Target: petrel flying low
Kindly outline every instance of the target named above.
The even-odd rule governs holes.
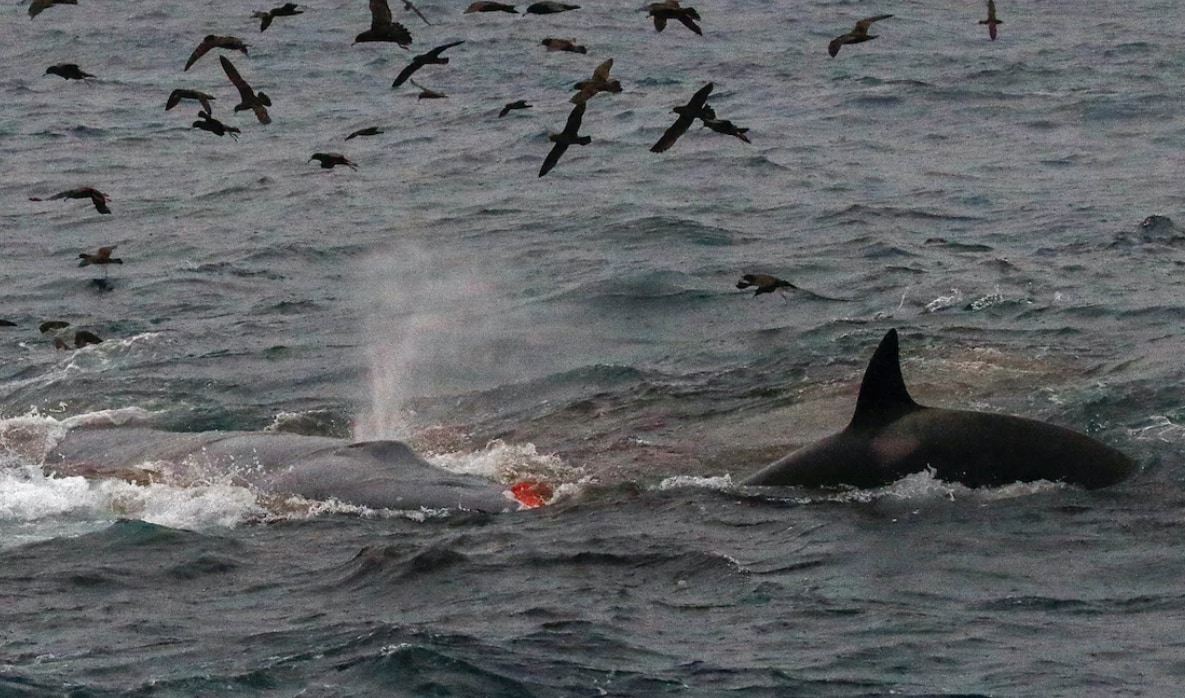
[[[211,102],[215,100],[214,96],[194,89],[178,88],[171,92],[166,102],[165,110],[167,111],[172,109],[176,106],[184,99],[191,99],[199,102],[205,112],[212,113],[212,107]]]
[[[665,28],[668,20],[678,21],[694,33],[702,36],[702,30],[696,22],[702,20],[696,9],[689,7],[681,7],[677,0],[666,0],[663,2],[653,3],[647,6],[648,13],[653,19],[654,26],[657,32],[662,32]]]
[[[303,13],[303,10],[299,9],[298,5],[289,1],[282,6],[266,11],[254,11],[251,17],[261,19],[260,31],[263,32],[270,26],[274,18],[284,16],[295,16]]]
[[[219,48],[229,50],[237,50],[248,56],[248,49],[246,44],[239,38],[232,36],[227,36],[207,35],[199,44],[191,54],[185,65],[184,70],[186,71],[198,60],[208,52],[215,48]]]
[[[591,137],[578,135],[579,130],[586,107],[586,103],[582,103],[575,106],[570,113],[562,132],[549,135],[549,139],[554,145],[546,157],[539,172],[538,176],[543,177],[557,164],[560,158],[570,145],[588,145],[591,141]]]
[[[35,201],[69,199],[77,199],[82,198],[89,199],[100,214],[110,214],[111,212],[107,204],[110,199],[107,195],[92,187],[88,186],[82,186],[76,188],[60,192],[45,199],[37,197],[30,197],[30,201]]]
[[[862,19],[857,22],[852,30],[835,38],[829,42],[828,49],[830,57],[836,57],[842,45],[860,43],[875,39],[879,35],[872,35],[868,33],[872,23],[885,19],[893,17],[893,14],[883,14]]]
[[[997,37],[997,25],[1004,23],[997,18],[996,9],[994,0],[988,0],[987,5],[988,15],[987,19],[977,22],[982,25],[987,25],[990,39],[994,41]]]
[[[782,288],[797,289],[796,285],[772,275],[766,274],[744,274],[741,279],[736,284],[736,288],[741,289],[746,289],[751,287],[755,289],[754,297],[765,293],[772,293]]]
[[[660,138],[651,148],[651,152],[663,152],[669,149],[690,127],[696,118],[702,118],[704,115],[708,97],[714,87],[713,83],[709,82],[694,94],[686,105],[678,106],[672,109],[678,116],[676,120],[663,134]]]
[[[253,111],[259,121],[264,124],[271,124],[271,119],[266,107],[273,105],[270,99],[263,91],[256,92],[241,76],[231,61],[224,56],[219,56],[221,65],[230,80],[240,93],[240,103],[234,107],[234,112],[249,110]]]
[[[579,91],[569,100],[574,104],[581,104],[601,92],[621,93],[622,89],[620,81],[609,78],[609,73],[613,65],[613,58],[609,58],[597,67],[590,78],[575,83],[574,88]]]
[[[357,171],[357,164],[343,155],[338,153],[322,152],[317,152],[310,157],[309,161],[318,161],[322,169],[331,169],[338,165],[346,166]]]
[[[416,71],[425,66],[431,64],[443,65],[448,64],[450,59],[441,55],[445,50],[464,43],[464,40],[459,40],[436,47],[425,53],[414,57],[409,65],[403,68],[392,83],[392,88],[398,87],[410,78]]]
[[[232,139],[237,140],[241,129],[227,125],[215,118],[207,111],[200,111],[197,115],[198,119],[192,123],[192,127],[198,129],[207,131],[219,136],[231,135]]]
[[[406,49],[412,42],[412,36],[405,26],[393,20],[387,0],[369,0],[369,8],[372,16],[370,28],[356,36],[354,43],[373,42],[392,42]]]
[[[95,75],[82,71],[77,64],[70,63],[54,64],[47,68],[44,74],[49,74],[56,75],[67,80],[81,80],[95,77]]]

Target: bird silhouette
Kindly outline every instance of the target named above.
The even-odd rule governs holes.
[[[613,59],[609,58],[597,67],[590,78],[577,82],[573,87],[579,91],[569,100],[576,105],[585,102],[599,92],[606,92],[619,93],[623,90],[619,81],[609,79],[609,73],[613,65]]]
[[[244,55],[248,55],[247,45],[242,40],[232,36],[227,36],[207,35],[199,44],[192,53],[187,62],[184,68],[185,72],[199,59],[208,52],[214,48],[218,48],[241,51]]]
[[[356,36],[354,43],[373,42],[392,42],[406,49],[412,42],[412,36],[405,26],[393,20],[387,0],[369,0],[369,8],[372,16],[370,28]]]
[[[384,133],[384,131],[377,127],[367,127],[355,131],[346,136],[345,140],[350,140],[356,137],[363,136],[372,136]]]
[[[870,35],[868,32],[871,25],[874,22],[892,17],[892,14],[883,14],[862,19],[857,22],[852,31],[841,35],[831,40],[828,46],[828,51],[831,57],[835,57],[843,45],[859,43],[871,40],[877,38],[877,35]]]
[[[515,110],[532,108],[533,105],[529,104],[524,100],[518,100],[505,104],[499,113],[498,118],[501,118],[507,115],[510,111]]]
[[[665,28],[668,20],[674,20],[679,22],[696,34],[702,36],[702,30],[695,22],[702,19],[694,8],[686,7],[681,7],[677,0],[667,0],[659,3],[653,3],[647,6],[648,14],[652,17],[656,32],[662,32]]]
[[[57,75],[67,80],[82,80],[88,78],[94,78],[95,75],[82,71],[77,64],[70,63],[54,64],[45,70],[45,74],[50,74]]]
[[[179,88],[173,90],[168,97],[165,108],[166,111],[170,110],[179,104],[181,100],[186,99],[196,100],[201,104],[204,111],[212,114],[212,107],[210,103],[216,99],[214,96],[194,89]]]
[[[241,76],[229,59],[224,56],[220,56],[220,61],[225,72],[230,80],[239,91],[241,98],[240,103],[234,107],[234,112],[249,110],[253,111],[261,123],[266,124],[271,123],[271,118],[266,108],[272,104],[270,98],[260,90],[257,94]]]
[[[550,14],[580,9],[580,6],[568,4],[551,0],[543,0],[545,1],[536,2],[530,5],[526,10],[526,14]]]
[[[542,40],[541,44],[546,47],[548,51],[561,51],[586,54],[588,49],[585,46],[577,44],[574,39],[546,38]]]
[[[790,283],[775,276],[767,274],[744,274],[741,279],[736,284],[737,289],[755,288],[754,296],[760,295],[764,293],[771,293],[779,289],[787,288],[792,289],[799,288]]]
[[[230,135],[233,139],[237,140],[241,129],[227,125],[216,119],[207,111],[199,111],[198,115],[198,120],[193,122],[192,127],[210,132],[220,136]]]
[[[73,5],[77,5],[77,0],[32,0],[28,8],[28,13],[31,19],[35,17],[43,11],[54,5],[62,5],[66,4]]]
[[[275,17],[286,16],[295,16],[303,13],[303,10],[299,9],[298,5],[289,1],[282,6],[265,11],[254,11],[251,17],[261,19],[260,31],[263,32],[270,26]]]
[[[557,164],[560,158],[570,145],[587,145],[592,141],[590,136],[580,136],[578,133],[587,104],[582,103],[575,106],[569,115],[564,128],[562,132],[549,135],[549,139],[554,145],[546,157],[537,176],[543,177]]]
[[[80,258],[79,267],[85,267],[91,265],[123,264],[123,259],[111,257],[112,252],[116,249],[117,245],[99,247],[95,254],[82,253],[77,256]]]
[[[309,161],[319,161],[321,169],[331,169],[338,165],[343,165],[355,170],[357,170],[357,164],[339,153],[321,152],[317,152],[310,157]]]
[[[110,214],[111,212],[106,203],[111,199],[107,195],[92,187],[88,186],[83,186],[60,192],[51,196],[46,199],[35,197],[30,197],[30,201],[37,201],[52,200],[85,198],[90,199],[97,211],[101,214]]]
[[[674,145],[678,138],[688,130],[696,118],[702,118],[708,97],[714,87],[713,83],[709,82],[694,94],[686,105],[676,107],[671,110],[679,115],[675,121],[651,148],[651,152],[664,152]]]
[[[715,132],[736,137],[746,143],[751,143],[750,138],[746,135],[749,129],[737,126],[728,120],[711,118],[702,120],[703,125]]]
[[[435,47],[426,53],[414,56],[410,64],[403,68],[392,83],[392,88],[396,88],[406,81],[417,71],[426,65],[433,64],[449,64],[449,58],[440,56],[444,51],[465,42],[460,40]]]
[[[464,12],[465,14],[483,12],[495,12],[518,13],[514,6],[507,4],[485,0],[479,0],[470,4]]]
[[[987,25],[990,39],[994,41],[997,37],[997,25],[1004,23],[996,17],[996,8],[994,0],[988,0],[987,4],[988,14],[987,19],[977,22],[982,25]]]

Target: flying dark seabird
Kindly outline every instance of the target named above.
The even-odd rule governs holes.
[[[714,83],[708,83],[697,91],[686,105],[676,107],[671,110],[679,115],[675,122],[671,125],[651,148],[651,152],[663,152],[669,149],[690,127],[696,118],[702,118],[708,97],[714,87]]]
[[[987,4],[988,14],[987,19],[977,22],[982,25],[987,25],[990,39],[994,41],[997,37],[997,25],[1004,23],[996,17],[996,8],[994,0],[988,0]]]
[[[797,289],[798,287],[773,275],[765,274],[744,274],[741,279],[736,284],[737,289],[755,288],[755,296],[765,293],[771,293],[781,288]]]
[[[548,51],[563,51],[583,54],[587,54],[587,47],[576,43],[574,39],[546,38],[542,40],[541,44],[546,47]]]
[[[406,81],[418,70],[424,66],[430,64],[449,64],[449,58],[440,56],[444,51],[465,42],[464,39],[439,46],[423,54],[418,55],[413,58],[410,64],[405,67],[397,76],[392,84],[392,88],[398,87]]]
[[[354,43],[371,42],[393,42],[405,49],[412,43],[411,33],[403,25],[394,21],[387,0],[369,0],[369,8],[372,16],[371,27],[356,36]]]
[[[312,155],[309,161],[318,161],[322,169],[331,169],[338,165],[343,165],[355,170],[358,168],[357,164],[341,154],[337,153],[317,152]]]
[[[431,24],[417,6],[413,4],[410,0],[403,0],[404,9],[414,12],[425,24],[430,26]]]
[[[872,35],[868,34],[870,26],[874,22],[892,17],[892,14],[884,14],[866,18],[858,21],[852,31],[839,36],[832,40],[828,46],[828,51],[831,57],[835,57],[843,45],[865,42],[877,38],[877,35]]]
[[[745,134],[750,130],[745,127],[738,127],[729,120],[715,119],[702,119],[703,125],[715,132],[736,137],[746,143],[751,143],[750,138]]]
[[[95,75],[82,71],[77,64],[70,63],[54,64],[45,70],[45,74],[50,74],[57,75],[67,80],[80,80],[97,77]]]
[[[28,8],[28,13],[31,19],[35,17],[50,6],[67,4],[72,5],[77,5],[77,0],[32,0]]]
[[[225,36],[207,35],[192,53],[187,62],[184,68],[185,72],[199,59],[213,48],[218,48],[241,51],[244,55],[248,55],[247,45],[242,40],[232,36]]]
[[[580,9],[580,6],[557,2],[554,0],[545,0],[531,4],[526,10],[526,14],[550,14]]]
[[[705,105],[700,116],[701,121],[704,126],[715,132],[736,137],[746,143],[752,143],[746,134],[749,130],[748,128],[738,127],[729,120],[721,119],[717,118],[715,111],[710,105]]]
[[[111,212],[107,205],[110,197],[95,188],[88,186],[84,186],[60,192],[51,196],[46,199],[35,197],[30,197],[30,201],[37,201],[86,198],[90,199],[96,210],[101,214],[110,214]]]
[[[677,0],[666,0],[662,2],[649,4],[646,9],[653,20],[656,31],[661,33],[665,28],[668,20],[678,21],[690,30],[696,34],[702,36],[702,30],[695,22],[702,19],[694,8],[686,7],[681,7]]]
[[[173,90],[168,97],[165,108],[166,111],[170,110],[179,104],[182,99],[190,99],[198,101],[201,105],[204,111],[212,113],[212,107],[210,102],[215,100],[215,97],[206,93],[191,89],[179,88]]]
[[[242,132],[239,128],[226,125],[220,121],[212,117],[211,113],[204,111],[199,111],[197,121],[193,122],[192,127],[210,132],[220,136],[230,135],[233,139],[238,140],[238,134]]]
[[[220,56],[220,61],[228,77],[240,93],[241,99],[240,103],[234,107],[234,112],[252,110],[262,124],[269,124],[271,119],[266,108],[272,104],[270,98],[261,91],[257,93],[250,86],[240,75],[232,63],[224,56]]]
[[[366,127],[355,131],[346,136],[345,140],[350,140],[356,137],[363,136],[372,136],[384,133],[384,131],[378,127]]]
[[[266,11],[254,11],[251,17],[261,19],[260,31],[263,32],[270,26],[275,17],[286,16],[295,16],[303,13],[303,10],[299,9],[298,5],[292,2],[288,2],[282,6]]]
[[[123,264],[122,258],[115,258],[111,256],[112,252],[116,249],[117,245],[99,247],[95,254],[83,253],[78,255],[80,261],[78,267],[85,267],[91,265]]]
[[[518,13],[514,6],[507,4],[485,0],[480,0],[468,6],[464,13],[495,12]]]
[[[499,113],[498,118],[501,118],[507,115],[511,110],[527,109],[532,108],[533,105],[529,104],[524,100],[518,100],[505,104]]]
[[[620,93],[622,89],[620,82],[615,79],[609,79],[609,73],[613,65],[613,59],[609,58],[598,66],[589,79],[577,82],[573,87],[579,91],[569,100],[575,104],[583,103],[600,92]]]
[[[560,158],[570,145],[587,145],[592,141],[590,136],[579,136],[578,133],[587,104],[582,103],[575,106],[569,115],[563,131],[549,136],[549,140],[554,144],[544,161],[538,175],[540,177],[546,175],[558,162]]]

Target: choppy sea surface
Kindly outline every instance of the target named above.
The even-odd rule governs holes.
[[[1174,1],[999,3],[1000,39],[988,40],[982,2],[697,2],[702,38],[675,23],[657,34],[638,4],[584,0],[580,10],[555,15],[463,14],[467,2],[420,1],[430,27],[392,1],[415,44],[350,44],[370,21],[363,0],[312,0],[260,34],[252,3],[81,0],[28,18],[26,3],[7,2],[0,21],[0,232],[4,253],[0,340],[0,433],[54,437],[76,422],[129,414],[168,430],[279,430],[357,438],[405,438],[440,466],[493,477],[532,476],[556,487],[552,505],[512,514],[370,510],[328,502],[279,503],[218,477],[186,487],[45,476],[38,463],[9,452],[0,458],[0,695],[146,696],[1177,695],[1185,674],[1183,346],[1185,215],[1181,192],[1185,58]],[[873,492],[756,496],[733,485],[761,465],[847,424],[864,364],[886,329],[900,329],[905,380],[920,403],[1019,414],[1076,428],[1132,454],[1142,471],[1102,492],[1039,482],[977,491],[918,475]],[[624,91],[592,98],[581,128],[592,144],[571,148],[546,178],[536,172],[571,109],[572,86],[608,57]],[[251,54],[227,53],[245,79],[272,98],[270,126],[242,111],[214,51],[181,70],[205,34],[241,36]],[[716,114],[750,130],[751,144],[694,126],[665,154],[648,152],[684,102],[709,80]],[[214,116],[242,130],[238,140],[192,129],[196,103],[162,109],[177,86],[215,94]],[[430,101],[389,83],[414,54],[457,39],[448,64],[423,67],[415,81],[449,97]],[[101,344],[61,352],[36,326],[57,319],[105,338]],[[886,13],[873,40],[827,55],[826,43],[865,16]],[[775,273],[803,290],[754,297],[733,284],[747,272]],[[30,202],[84,184],[110,195],[110,216],[83,200]],[[78,254],[111,244],[123,265],[78,268]],[[325,171],[307,160],[315,151],[343,152],[359,166]],[[97,77],[82,82],[42,74],[47,66],[71,61]],[[545,51],[544,37],[577,38],[588,54]],[[535,106],[497,118],[501,105],[520,98]],[[344,141],[366,125],[384,134]]]

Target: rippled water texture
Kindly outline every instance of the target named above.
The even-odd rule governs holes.
[[[6,299],[0,313],[0,423],[7,447],[55,439],[67,425],[117,415],[176,430],[277,428],[331,436],[407,438],[438,465],[485,476],[545,478],[561,492],[553,507],[499,517],[440,512],[369,512],[330,503],[264,500],[227,477],[181,486],[45,477],[36,460],[10,450],[0,463],[0,693],[19,695],[393,695],[883,695],[1174,695],[1181,680],[1181,587],[1182,305],[1181,109],[1185,64],[1174,2],[999,2],[999,40],[988,40],[982,3],[698,2],[703,37],[673,23],[658,34],[638,6],[586,0],[578,11],[542,16],[463,12],[466,2],[418,2],[432,26],[392,2],[415,44],[350,44],[370,21],[364,0],[312,0],[262,33],[249,14],[267,4],[80,0],[28,19],[25,3],[8,3],[0,18],[0,230]],[[1097,494],[1042,483],[977,493],[921,476],[867,495],[752,497],[731,484],[769,461],[846,425],[867,358],[889,327],[901,331],[904,378],[919,403],[1020,414],[1080,429],[1135,456],[1143,469],[1133,480]],[[545,178],[536,173],[571,110],[572,85],[609,57],[624,91],[591,99],[581,129],[593,142],[572,148]],[[232,110],[238,99],[213,50],[184,72],[185,60],[206,33],[243,37],[251,54],[227,53],[247,82],[271,96],[271,125]],[[692,94],[710,80],[716,114],[748,129],[752,144],[694,126],[665,154],[648,151]],[[162,109],[177,86],[215,94],[214,116],[242,130],[237,140],[194,129],[195,103]],[[423,67],[414,79],[449,98],[420,101],[413,86],[389,87],[411,56],[454,40],[449,64]],[[101,335],[103,344],[59,352],[36,325],[56,318]],[[733,285],[747,272],[775,273],[801,289],[755,297]],[[826,55],[828,40],[877,13],[876,39]],[[30,202],[84,184],[110,195],[110,216],[82,200]],[[78,268],[78,255],[111,244],[123,265]],[[322,170],[308,158],[318,151],[345,153],[359,168]],[[67,61],[98,77],[83,83],[42,73]],[[546,52],[544,37],[576,38],[588,54]],[[503,104],[520,98],[535,106],[497,118]],[[384,134],[343,140],[367,125]]]

